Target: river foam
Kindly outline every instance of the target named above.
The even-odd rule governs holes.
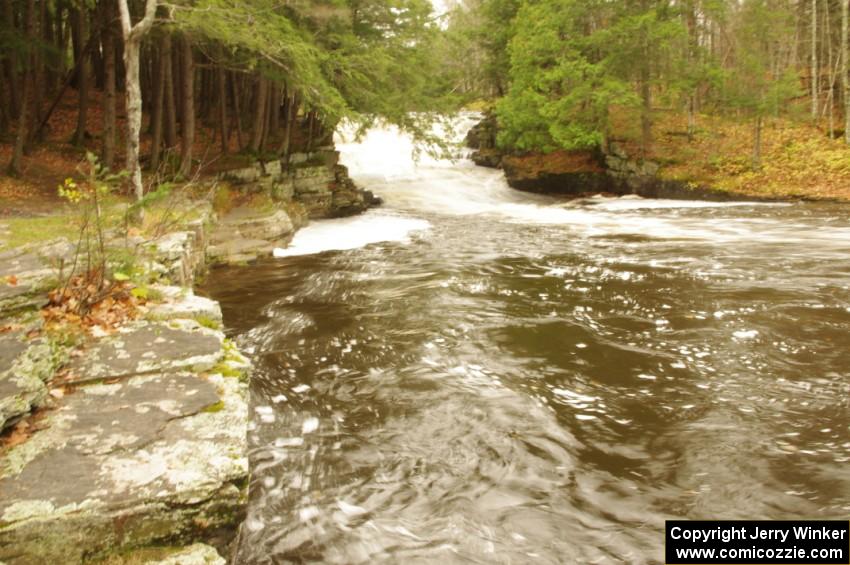
[[[277,258],[313,254],[329,251],[338,251],[356,249],[373,243],[390,242],[408,242],[413,233],[429,229],[431,224],[424,220],[377,212],[370,212],[363,215],[333,220],[317,221],[298,231],[287,248],[275,248],[273,254]]]
[[[427,230],[440,216],[485,217],[491,221],[537,226],[563,226],[565,237],[585,239],[604,237],[639,237],[659,240],[674,239],[721,245],[751,242],[755,233],[760,244],[776,245],[799,244],[808,249],[814,241],[822,251],[833,253],[839,248],[845,249],[850,233],[846,227],[820,223],[816,225],[789,224],[782,213],[773,213],[769,210],[787,210],[792,216],[794,204],[757,202],[716,202],[641,198],[636,196],[610,197],[600,195],[568,201],[518,191],[509,187],[501,171],[476,166],[462,156],[465,150],[461,148],[462,133],[475,122],[476,116],[468,114],[458,118],[452,128],[436,127],[435,133],[446,136],[455,146],[456,160],[439,158],[424,152],[415,157],[415,144],[410,136],[393,127],[375,128],[359,138],[344,128],[336,138],[336,145],[353,179],[382,198],[386,206],[358,217],[315,222],[298,232],[289,247],[275,249],[274,256],[279,258],[333,251],[345,251],[385,242],[410,243],[412,234]],[[742,210],[741,214],[725,214],[726,209]]]

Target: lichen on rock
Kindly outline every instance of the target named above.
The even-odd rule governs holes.
[[[47,427],[28,441],[9,450],[0,480],[0,560],[25,563],[55,560],[70,564],[91,556],[172,539],[201,540],[208,529],[237,525],[243,510],[248,469],[246,446],[247,414],[247,383],[217,375],[201,376],[192,373],[178,372],[136,376],[112,384],[83,387],[75,394],[66,396],[62,405],[48,417]],[[218,411],[204,411],[209,405],[221,403]]]
[[[50,378],[63,359],[62,351],[43,338],[29,340],[18,332],[0,336],[0,430],[4,429],[32,410],[42,405],[47,397],[46,381]]]
[[[177,550],[167,557],[159,560],[146,561],[144,565],[225,565],[226,561],[218,553],[213,547],[203,544],[193,544],[191,546]]]

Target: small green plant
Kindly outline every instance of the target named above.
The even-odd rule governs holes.
[[[250,364],[238,349],[235,343],[229,339],[225,339],[223,343],[224,356],[218,364],[210,370],[210,373],[217,373],[229,378],[236,378],[243,382],[247,381],[249,373]]]
[[[66,178],[63,184],[58,187],[58,194],[76,210],[77,239],[69,271],[65,271],[64,264],[60,265],[60,288],[52,297],[54,304],[61,304],[66,312],[81,316],[87,314],[90,308],[112,292],[113,285],[107,269],[109,256],[107,233],[112,226],[112,219],[105,211],[107,199],[123,178],[124,174],[113,174],[102,167],[95,155],[89,152],[86,156],[86,164],[83,170],[83,177],[79,182],[71,178]]]
[[[217,330],[221,329],[221,323],[217,320],[203,315],[199,315],[194,317],[195,321],[202,326],[210,329]]]
[[[215,413],[220,411],[224,409],[225,405],[224,401],[219,401],[204,408],[202,411],[206,413]]]

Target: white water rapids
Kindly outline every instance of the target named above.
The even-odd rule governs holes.
[[[530,224],[562,224],[575,237],[622,235],[669,238],[683,238],[726,243],[752,240],[756,235],[761,243],[806,242],[830,247],[844,245],[850,238],[848,228],[820,227],[814,230],[804,223],[790,224],[781,219],[739,217],[685,219],[647,214],[648,210],[751,207],[756,206],[785,207],[782,203],[728,202],[648,199],[632,196],[613,198],[601,196],[565,202],[513,190],[507,184],[501,171],[476,166],[463,156],[466,151],[458,150],[458,160],[437,159],[425,153],[415,160],[413,140],[393,127],[371,130],[359,141],[350,133],[337,136],[337,148],[353,179],[385,200],[385,206],[353,218],[318,221],[299,231],[288,248],[275,250],[275,256],[282,257],[352,249],[379,242],[407,242],[411,235],[431,228],[429,214],[489,216],[494,221]],[[475,116],[465,116],[454,125],[455,132],[465,132],[475,121]]]

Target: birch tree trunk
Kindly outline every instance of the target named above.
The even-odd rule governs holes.
[[[829,74],[829,88],[825,110],[828,114],[828,130],[830,139],[834,139],[834,92],[836,84],[836,69],[834,65],[833,48],[833,44],[832,37],[830,32],[832,28],[830,13],[830,4],[827,0],[825,3],[825,23],[827,50]]]
[[[641,121],[641,138],[642,158],[648,159],[652,146],[652,122],[651,73],[650,64],[651,52],[649,44],[648,30],[641,30],[642,35],[641,42],[642,59],[640,63],[639,80],[639,87],[642,104],[640,117]],[[648,0],[641,0],[640,5],[641,13],[646,14],[649,8]]]
[[[134,26],[131,21],[128,0],[118,0],[124,45],[125,79],[127,123],[127,135],[126,168],[130,176],[131,187],[138,201],[142,200],[144,193],[141,171],[139,161],[139,151],[142,114],[142,101],[139,71],[140,48],[142,38],[150,29],[153,25],[157,6],[157,0],[146,0],[144,18]],[[142,219],[142,210],[138,211],[138,220]]]
[[[849,54],[847,52],[847,34],[850,17],[850,6],[847,5],[850,0],[841,0],[841,82],[844,92],[844,142],[850,146],[850,78],[847,77],[847,58]]]
[[[814,122],[818,121],[819,100],[818,97],[818,67],[817,44],[817,0],[812,0],[811,5],[811,115]]]

